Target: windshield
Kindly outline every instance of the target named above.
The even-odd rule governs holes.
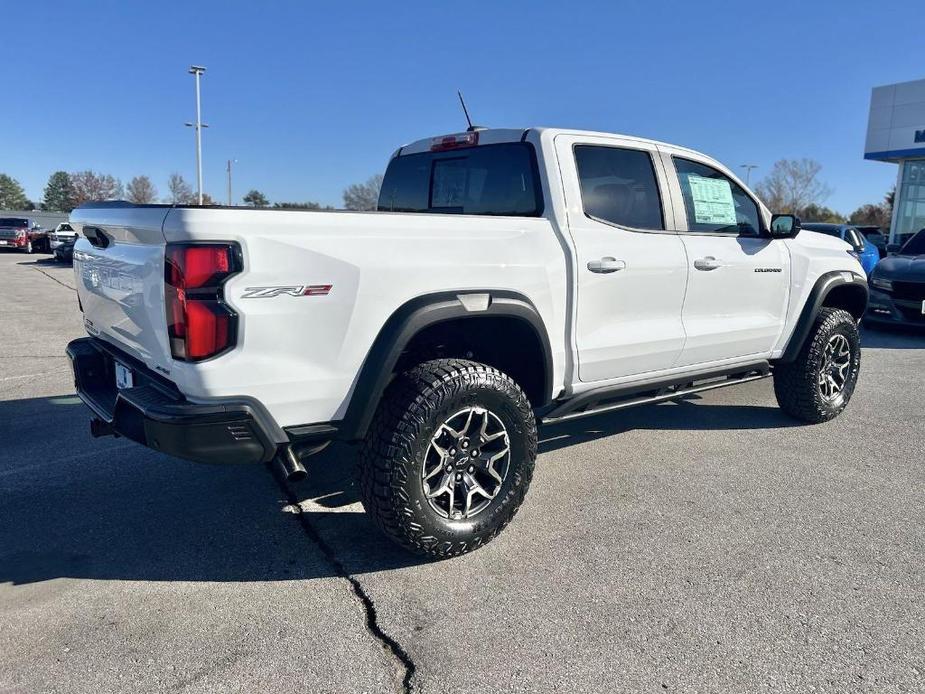
[[[68,224],[63,223],[59,226],[58,231],[73,231],[72,227]]]
[[[922,229],[911,238],[906,243],[901,249],[900,254],[905,255],[925,255],[925,229]]]
[[[28,226],[28,220],[23,218],[0,218],[0,227],[24,227]]]

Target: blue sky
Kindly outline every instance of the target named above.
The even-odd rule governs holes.
[[[272,199],[339,204],[343,187],[381,171],[395,147],[421,137],[461,130],[465,126],[454,91],[461,88],[479,125],[516,127],[538,125],[586,128],[658,138],[707,152],[733,168],[745,162],[758,164],[753,183],[779,158],[812,157],[823,164],[822,177],[834,190],[826,203],[844,212],[880,198],[895,181],[896,166],[862,160],[870,87],[925,77],[920,47],[925,14],[923,0],[898,0],[888,3],[841,1],[707,2],[377,2],[28,2],[14,0],[3,7],[5,35],[22,37],[20,48],[3,52],[5,108],[0,109],[0,170],[18,178],[31,198],[40,199],[48,175],[55,170],[99,169],[127,181],[135,174],[149,174],[163,196],[172,170],[195,182],[194,132],[182,124],[194,117],[193,80],[185,71],[192,62],[207,66],[203,89],[205,191],[225,199],[225,160],[236,157],[235,198],[255,187]]]

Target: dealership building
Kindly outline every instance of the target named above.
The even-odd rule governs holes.
[[[925,228],[925,79],[876,87],[872,91],[864,158],[870,160],[898,163],[898,172],[890,238],[890,243],[900,243],[919,230]]]

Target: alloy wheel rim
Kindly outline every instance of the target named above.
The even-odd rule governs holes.
[[[839,333],[831,337],[824,348],[822,361],[817,380],[820,395],[827,401],[832,401],[843,393],[850,374],[851,358],[851,349],[847,338]]]
[[[501,489],[510,467],[510,440],[505,426],[495,414],[483,407],[472,406],[460,410],[445,420],[436,430],[425,453],[421,476],[423,492],[430,506],[442,517],[454,520],[469,520],[486,509]]]

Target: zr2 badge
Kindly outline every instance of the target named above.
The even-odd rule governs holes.
[[[293,296],[324,296],[329,293],[333,285],[327,284],[325,285],[314,285],[254,287],[245,288],[242,299],[260,298],[273,298],[284,295]]]

